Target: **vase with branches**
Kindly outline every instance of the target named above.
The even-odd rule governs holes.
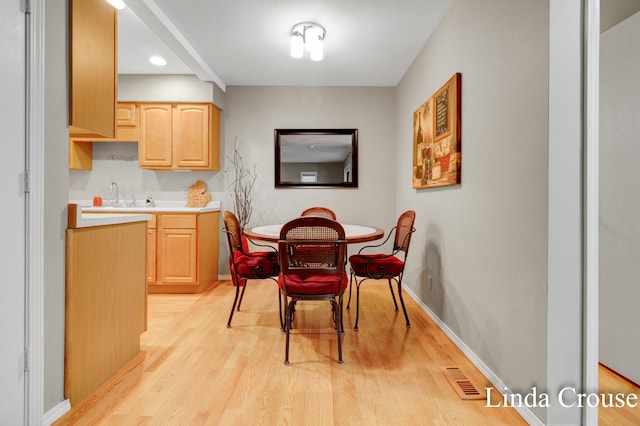
[[[234,138],[233,151],[231,156],[227,156],[230,165],[227,169],[227,175],[230,176],[229,190],[232,201],[234,213],[238,219],[241,229],[244,230],[249,223],[253,210],[253,190],[257,176],[255,163],[252,167],[248,167],[244,164],[244,160],[237,147],[237,140]]]

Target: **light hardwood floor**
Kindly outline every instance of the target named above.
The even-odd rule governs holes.
[[[625,395],[634,394],[638,397],[638,405],[635,407],[626,407],[622,408],[610,407],[600,407],[598,411],[599,415],[599,426],[606,426],[640,425],[640,387],[626,380],[602,365],[599,365],[599,393],[607,393],[616,394],[621,393]]]
[[[284,366],[284,337],[279,327],[276,286],[272,281],[251,281],[240,311],[235,313],[231,330],[225,327],[234,290],[227,280],[200,295],[149,295],[148,331],[141,338],[141,354],[102,386],[58,421],[55,425],[284,425],[517,425],[526,423],[513,408],[486,408],[485,401],[461,400],[447,380],[443,368],[458,365],[483,393],[488,382],[410,297],[404,297],[413,327],[406,329],[402,311],[395,313],[386,283],[369,283],[362,287],[360,331],[354,333],[355,309],[345,310],[344,365],[337,364],[336,336],[331,324],[329,303],[323,302],[299,302],[291,341],[291,366]]]

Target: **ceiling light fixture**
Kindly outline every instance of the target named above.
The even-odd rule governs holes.
[[[117,9],[123,9],[125,8],[125,4],[123,0],[107,0],[107,2]]]
[[[165,66],[167,63],[165,59],[163,57],[155,55],[156,56],[153,56],[149,57],[149,62],[157,66]]]
[[[310,58],[315,61],[319,61],[323,59],[323,43],[326,33],[325,29],[316,23],[306,22],[295,24],[291,31],[291,56],[295,58],[299,58],[303,57],[305,49],[310,52]]]

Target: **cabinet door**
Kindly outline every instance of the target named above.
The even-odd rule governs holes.
[[[138,106],[134,103],[117,103],[116,118],[117,126],[115,139],[107,139],[102,142],[139,142],[139,133],[138,124],[139,120],[138,115]]]
[[[157,284],[194,284],[197,282],[196,271],[196,257],[197,237],[195,229],[169,229],[159,228],[157,236],[157,265],[158,269]]]
[[[69,69],[70,94],[69,107],[69,130],[71,135],[97,135],[114,139],[116,135],[116,124],[115,115],[117,95],[117,68],[116,64],[117,52],[117,10],[103,0],[73,0],[68,3],[70,8],[69,51],[70,64]]]
[[[116,115],[117,122],[117,126],[122,128],[129,127],[133,127],[137,126],[137,107],[135,103],[126,102],[128,103],[121,102],[117,104]]]
[[[211,106],[206,104],[180,104],[174,106],[173,113],[173,145],[174,167],[188,169],[209,168],[211,160],[210,125]]]
[[[198,279],[197,272],[197,215],[188,214],[178,215],[164,214],[158,216],[157,229],[157,253],[156,257],[157,269],[156,284],[196,284]]]
[[[170,168],[172,164],[172,106],[168,104],[140,104],[139,151],[139,167],[162,168]]]

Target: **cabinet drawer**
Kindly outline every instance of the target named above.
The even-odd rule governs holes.
[[[196,229],[196,215],[190,214],[185,215],[159,215],[158,220],[158,228],[169,228],[192,229]]]

